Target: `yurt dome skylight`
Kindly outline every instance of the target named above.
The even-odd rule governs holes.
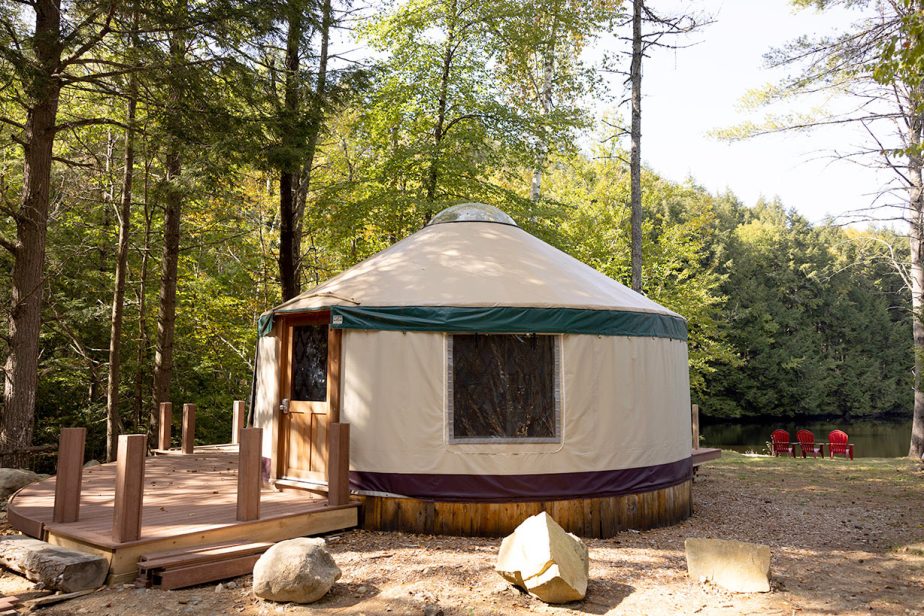
[[[487,222],[518,226],[510,216],[501,210],[493,206],[481,203],[470,202],[456,205],[443,210],[430,220],[427,226],[445,223],[458,222]]]

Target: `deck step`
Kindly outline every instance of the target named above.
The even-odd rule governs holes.
[[[245,543],[241,542],[234,542],[200,546],[184,549],[149,553],[141,556],[138,563],[139,575],[135,585],[146,587],[156,587],[164,589],[176,589],[236,577],[250,573],[257,560],[273,543],[269,542]]]

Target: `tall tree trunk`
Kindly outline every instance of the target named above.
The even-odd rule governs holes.
[[[908,138],[909,150],[907,174],[911,184],[909,191],[911,277],[913,343],[914,357],[914,399],[912,429],[909,451],[909,456],[920,460],[924,451],[924,172],[924,159],[921,151],[924,120],[920,112],[916,111],[908,123]],[[919,95],[911,103],[924,102],[924,87],[919,86],[912,91]],[[922,109],[919,103],[911,108],[917,110]]]
[[[540,96],[543,116],[547,116],[552,112],[556,46],[558,35],[558,13],[560,6],[557,2],[553,8],[555,13],[543,65],[543,89]],[[540,200],[543,169],[547,160],[549,147],[549,141],[546,137],[540,145],[540,150],[536,166],[533,172],[530,193],[530,201],[535,204]]]
[[[296,196],[295,191],[298,169],[290,159],[290,154],[286,152],[279,178],[280,232],[279,255],[278,259],[282,297],[283,301],[293,298],[299,294],[300,287],[298,278],[295,233],[296,235]],[[297,2],[290,2],[289,7],[285,75],[284,113],[287,120],[282,126],[288,128],[297,120],[299,108],[298,86],[300,61],[299,54],[302,35],[302,14]],[[293,136],[287,134],[281,136],[284,142]]]
[[[433,206],[435,202],[439,178],[439,165],[441,145],[445,132],[446,114],[448,102],[448,85],[456,46],[455,35],[455,28],[458,17],[456,0],[451,0],[449,10],[447,33],[443,56],[437,107],[437,115],[433,130],[433,148],[426,180],[426,200],[427,208],[424,213],[425,223],[429,221],[435,212]]]
[[[170,401],[170,390],[173,372],[173,356],[176,310],[176,298],[182,201],[183,197],[175,185],[181,173],[181,160],[176,144],[172,144],[167,155],[166,180],[170,186],[164,209],[164,239],[159,300],[158,324],[153,386],[152,415],[150,425],[150,436],[156,433],[159,423],[157,410],[161,402]]]
[[[9,353],[4,368],[4,407],[0,419],[0,454],[24,449],[32,444],[36,398],[42,301],[42,293],[49,205],[49,195],[55,127],[61,84],[57,76],[61,59],[61,15],[60,0],[37,0],[33,5],[36,17],[32,46],[34,51],[37,68],[26,88],[31,104],[27,112],[23,141],[24,147],[23,188],[20,207],[15,216],[16,242],[12,247],[13,256],[11,302],[9,322]],[[24,464],[26,456],[19,454],[4,458],[5,464]]]
[[[295,278],[300,283],[302,276],[301,248],[304,231],[304,219],[317,145],[324,119],[327,89],[326,87],[330,32],[332,24],[332,11],[331,0],[324,0],[322,5],[321,34],[317,80],[311,108],[310,127],[306,149],[306,154],[297,196],[295,219],[295,228],[293,236],[293,252],[295,260]]]
[[[115,460],[118,437],[122,430],[122,421],[119,414],[121,358],[121,336],[123,317],[126,271],[128,258],[133,175],[134,175],[134,126],[136,111],[136,101],[133,77],[129,87],[129,95],[126,111],[126,122],[123,181],[119,213],[119,230],[110,326],[109,366],[107,386],[107,438],[106,461],[110,462]]]
[[[147,306],[146,299],[151,243],[151,237],[152,215],[149,198],[148,182],[150,161],[148,160],[145,165],[144,192],[143,196],[144,216],[144,234],[137,292],[138,306],[138,336],[136,362],[134,405],[134,430],[141,430],[144,407],[145,385],[145,378],[148,373],[147,365],[148,349],[147,314]]]
[[[631,137],[630,162],[631,188],[631,288],[638,292],[642,292],[642,230],[643,218],[641,184],[641,96],[643,51],[642,38],[642,15],[644,8],[644,0],[633,0],[632,35],[632,52],[630,68],[631,96],[631,122],[630,133]]]
[[[912,429],[909,456],[919,460],[924,452],[924,212],[921,208],[921,189],[920,185],[912,189],[912,204],[917,198],[917,209],[912,211],[910,230],[912,301],[912,317],[914,360],[914,395]]]
[[[148,437],[153,442],[159,426],[159,403],[169,401],[173,372],[173,357],[176,311],[176,299],[181,219],[184,196],[179,181],[182,170],[181,145],[181,135],[176,133],[182,124],[178,117],[185,112],[183,102],[186,97],[181,80],[177,75],[171,85],[170,100],[170,113],[178,116],[169,119],[172,125],[168,139],[165,167],[164,238],[159,299],[157,341],[152,392],[152,403]],[[181,29],[173,35],[170,42],[172,61],[175,71],[181,71],[185,61],[185,40]],[[185,23],[185,3],[181,1],[179,9],[182,13],[180,23]]]

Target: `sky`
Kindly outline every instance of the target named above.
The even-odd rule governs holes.
[[[731,126],[747,119],[758,121],[761,116],[740,110],[739,99],[749,89],[774,81],[779,75],[763,68],[763,53],[800,35],[822,33],[845,27],[857,16],[851,12],[795,11],[788,0],[661,0],[656,8],[693,7],[709,13],[716,21],[690,40],[698,44],[680,50],[654,50],[643,68],[642,155],[644,164],[667,178],[681,182],[689,177],[712,192],[730,190],[749,206],[762,196],[768,198],[779,197],[787,208],[793,208],[813,222],[870,205],[874,195],[890,177],[887,173],[832,160],[829,152],[862,142],[863,135],[839,128],[811,133],[764,136],[741,142],[726,143],[708,135],[711,130]]]

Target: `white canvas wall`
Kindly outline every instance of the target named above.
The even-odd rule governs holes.
[[[513,444],[461,445],[448,443],[445,403],[446,359],[445,334],[348,330],[344,336],[342,420],[351,424],[351,469],[384,473],[519,475],[627,469],[665,464],[691,456],[690,408],[686,342],[658,338],[564,335],[562,347],[563,431],[561,444]]]
[[[259,355],[256,370],[256,395],[253,413],[253,426],[263,428],[263,457],[270,458],[273,450],[273,443],[278,434],[275,420],[280,402],[279,366],[281,349],[280,328],[277,322],[268,336],[258,337],[257,342]]]

